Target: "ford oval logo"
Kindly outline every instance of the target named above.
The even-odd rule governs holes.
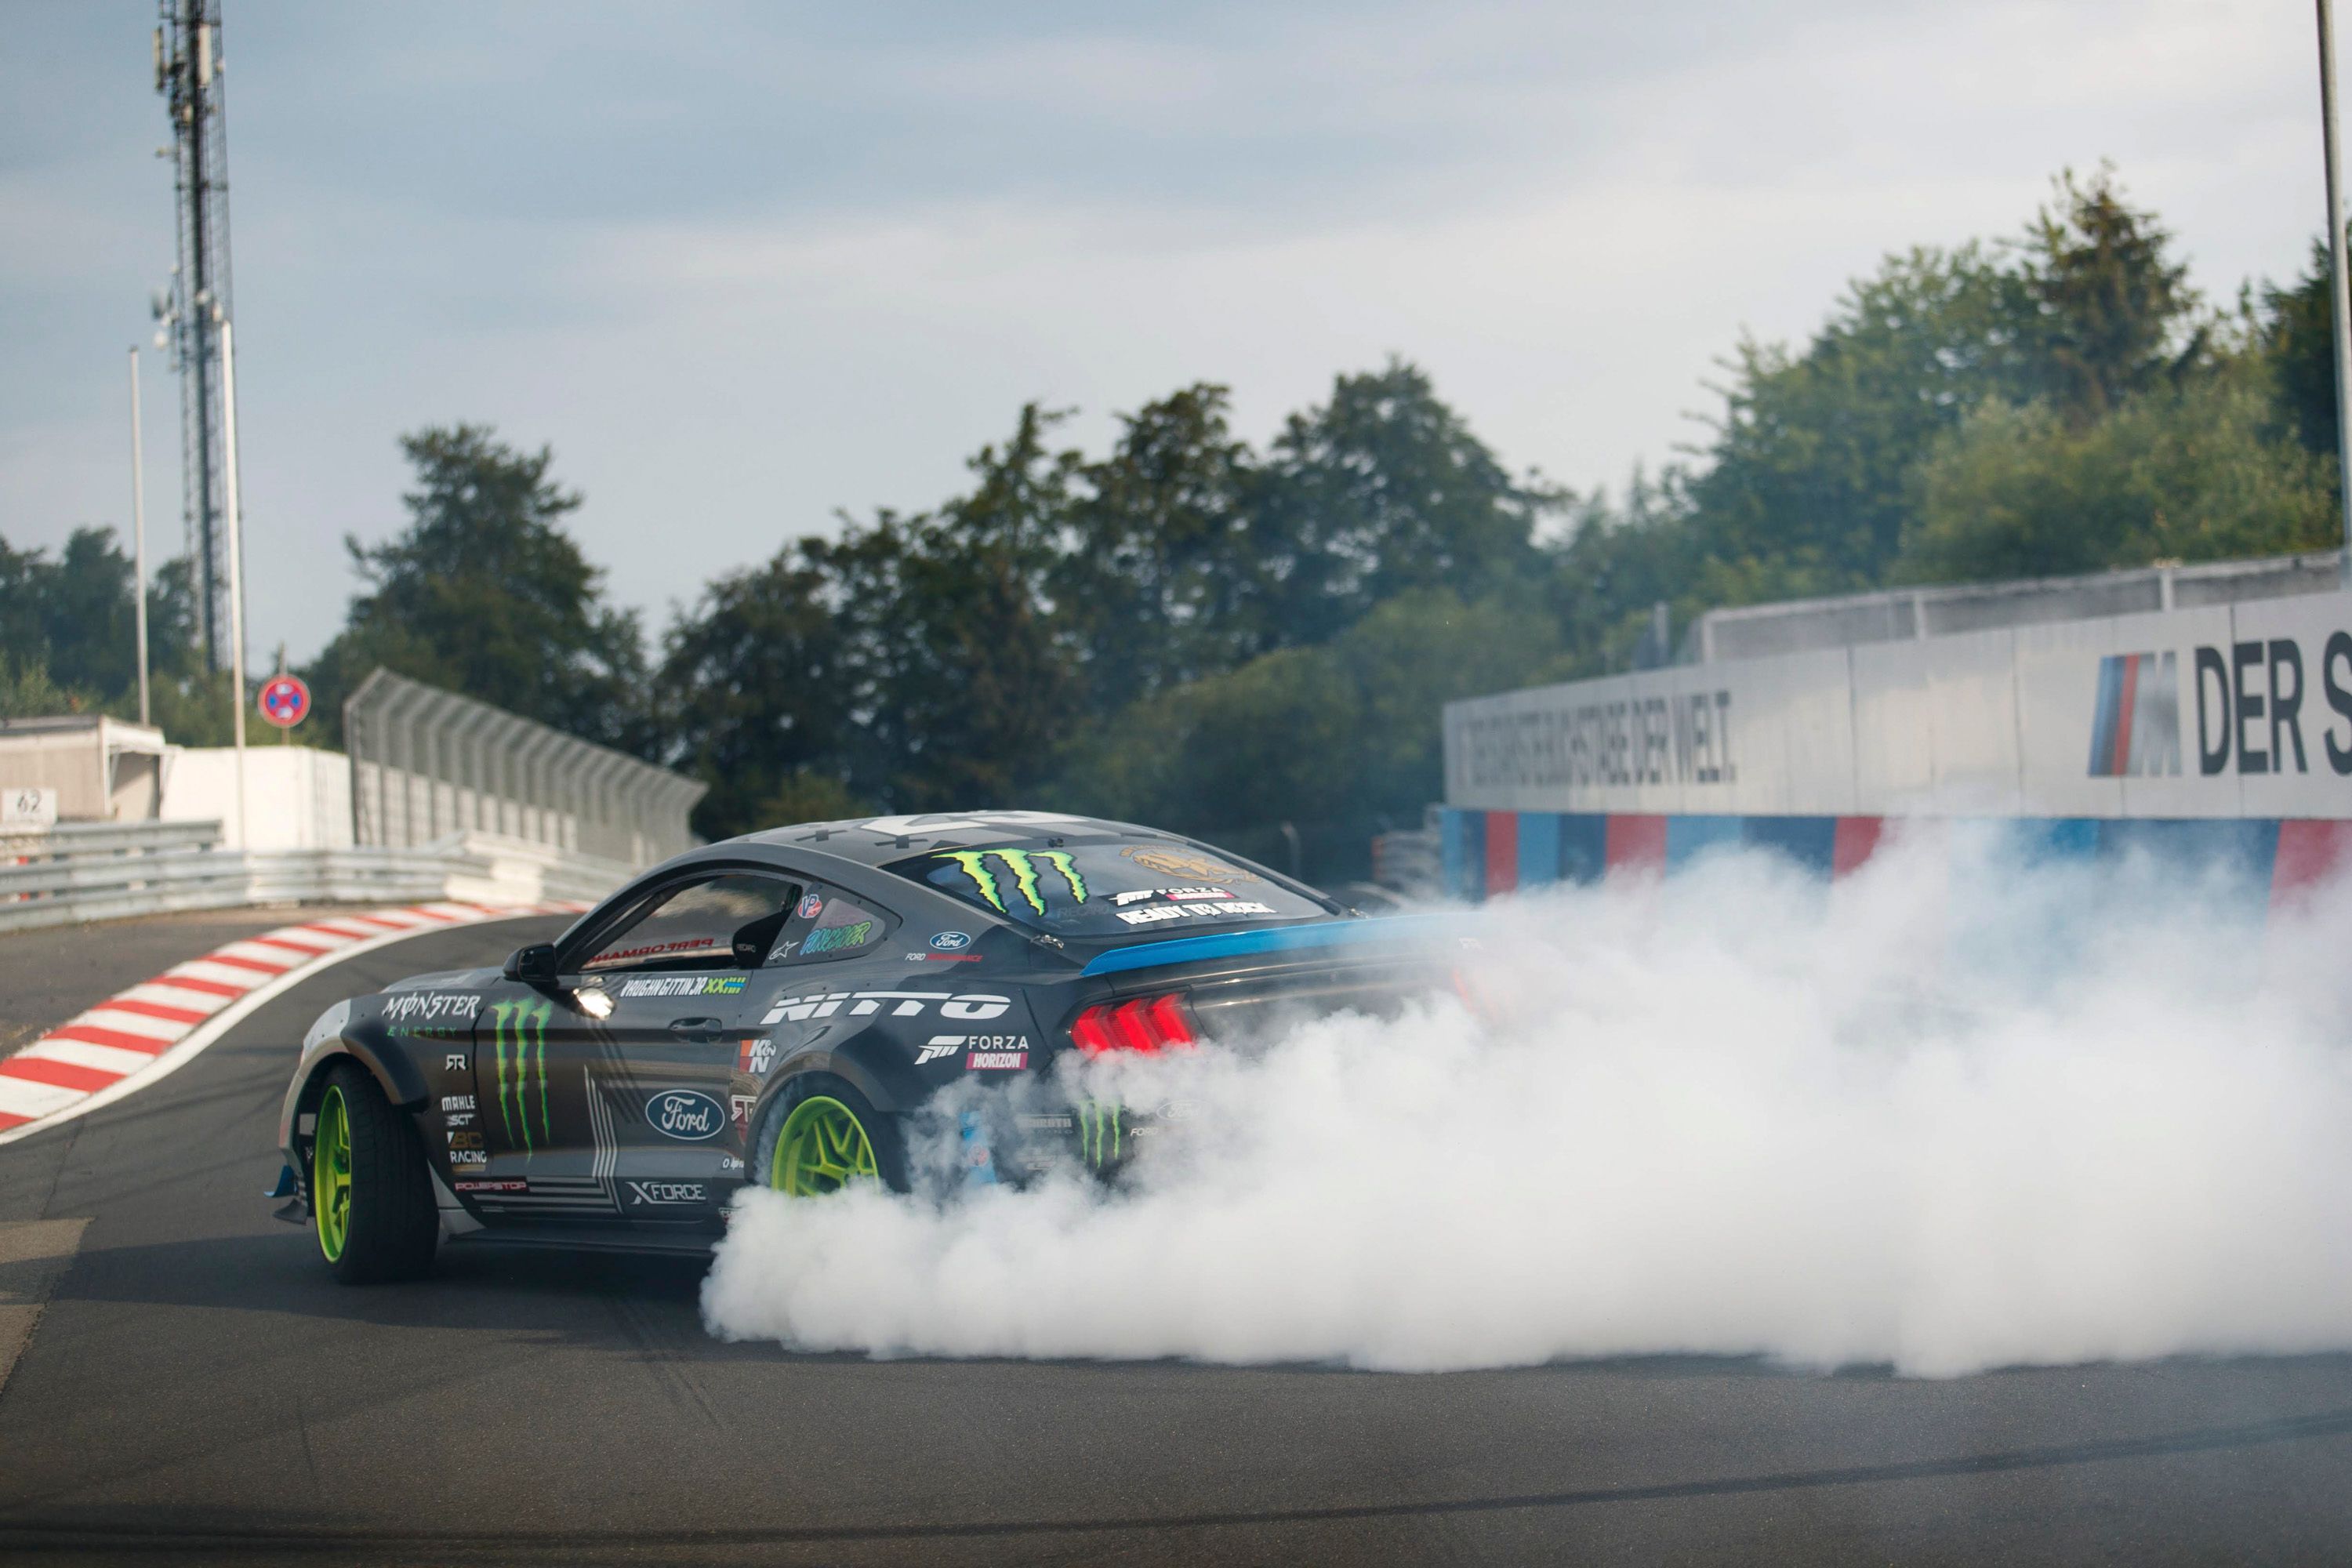
[[[929,945],[936,950],[950,952],[962,950],[971,944],[971,939],[967,933],[958,931],[943,931],[929,938]]]
[[[727,1110],[710,1096],[697,1090],[675,1089],[653,1095],[646,1103],[646,1117],[652,1127],[666,1137],[682,1141],[704,1141],[716,1136],[727,1125]]]

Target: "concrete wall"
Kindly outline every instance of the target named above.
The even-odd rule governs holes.
[[[238,843],[235,748],[173,748],[163,799],[163,820],[218,820],[226,848],[320,849],[349,847],[353,842],[349,760],[342,753],[270,743],[247,747],[247,842]]]
[[[2015,816],[2075,820],[2352,819],[2352,595],[2336,593],[1857,646],[1534,689],[1449,704],[1445,710],[1446,804],[1452,808],[1540,816],[1747,817]]]

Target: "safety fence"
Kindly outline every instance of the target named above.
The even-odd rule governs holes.
[[[266,905],[446,900],[499,905],[600,898],[631,875],[631,865],[553,850],[544,844],[485,833],[454,832],[415,847],[242,851],[221,848],[221,824],[210,822],[77,826],[0,839],[0,931],[175,911]]]
[[[586,742],[495,707],[377,668],[346,700],[343,734],[350,757],[353,837],[360,845],[395,849],[435,842],[452,832],[482,832],[635,867],[649,865],[693,847],[688,814],[709,786],[621,752]]]

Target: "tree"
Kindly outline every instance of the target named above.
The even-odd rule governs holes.
[[[1083,493],[1071,507],[1072,539],[1047,582],[1056,616],[1081,649],[1088,708],[1105,713],[1188,679],[1234,666],[1266,646],[1266,581],[1249,508],[1258,475],[1253,452],[1229,432],[1227,388],[1198,383],[1121,417],[1121,437],[1109,457],[1078,470]]]
[[[582,500],[551,481],[551,450],[523,454],[497,440],[491,427],[461,424],[404,436],[401,447],[415,471],[416,488],[402,497],[412,521],[400,535],[372,548],[347,538],[347,549],[369,591],[352,599],[346,626],[306,672],[331,732],[339,734],[341,701],[378,665],[420,680],[460,692],[584,738],[643,752],[654,743],[643,705],[645,658],[636,617],[604,602],[601,570],[590,565],[562,524]]]
[[[1897,574],[1908,580],[1948,582],[2074,574],[2174,561],[2195,561],[2328,548],[2336,542],[2332,460],[2272,434],[2272,393],[2265,363],[2250,353],[2181,384],[2142,393],[2110,417],[2079,427],[2047,405],[1986,405],[1937,447],[1920,471],[1919,513]]]
[[[2205,334],[2189,327],[2199,300],[2186,284],[2187,266],[2169,256],[2171,237],[2151,213],[2129,207],[2111,166],[2103,165],[2085,186],[2068,170],[2054,183],[2056,201],[2038,213],[2027,234],[2023,281],[2036,307],[2037,349],[2046,363],[2050,389],[2058,407],[2079,424],[2103,416],[2193,360],[2204,346]]]
[[[1538,481],[1515,482],[1456,413],[1438,398],[1425,373],[1394,359],[1381,372],[1338,377],[1328,404],[1289,417],[1274,444],[1258,492],[1259,553],[1273,582],[1269,641],[1306,644],[1325,641],[1397,593],[1418,587],[1443,587],[1474,597],[1504,588],[1537,565],[1534,529],[1562,500]]]
[[[2338,450],[2336,364],[2334,343],[2330,256],[2324,237],[2314,239],[2306,268],[2290,288],[2264,287],[2263,341],[2275,368],[2278,406],[2284,426],[2313,453],[2336,454]]]

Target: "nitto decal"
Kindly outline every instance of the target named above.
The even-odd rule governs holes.
[[[622,983],[618,994],[625,998],[647,996],[672,997],[708,994],[732,995],[740,994],[745,984],[745,975],[722,976],[673,976],[631,979]]]
[[[1076,902],[1085,903],[1089,896],[1082,875],[1077,871],[1073,857],[1063,851],[1028,851],[1017,849],[991,850],[945,852],[937,858],[952,863],[969,876],[982,897],[1001,912],[1008,912],[998,878],[988,863],[994,859],[1013,879],[1015,889],[1035,914],[1044,915],[1047,909],[1039,885],[1039,861],[1056,871]]]
[[[705,1184],[696,1182],[626,1180],[625,1184],[632,1205],[698,1205],[707,1202]]]
[[[482,1000],[478,994],[438,992],[409,992],[393,994],[384,1003],[382,1015],[387,1021],[422,1023],[447,1018],[452,1019],[470,1017]]]
[[[728,1110],[712,1097],[698,1090],[675,1089],[657,1093],[647,1100],[644,1110],[648,1123],[663,1136],[681,1141],[698,1142],[718,1136],[729,1121]]]
[[[499,1003],[491,1006],[497,1095],[503,1127],[509,1147],[516,1143],[519,1124],[520,1145],[527,1155],[535,1148],[530,1116],[530,1093],[535,1085],[539,1112],[541,1139],[552,1141],[549,1121],[545,1054],[545,1030],[553,1007],[548,1001]]]
[[[1009,996],[987,994],[955,994],[933,991],[875,990],[835,994],[817,993],[779,999],[761,1023],[767,1027],[787,1019],[794,1021],[834,1017],[846,1006],[850,1016],[867,1016],[881,1012],[886,1002],[891,1004],[890,1016],[908,1017],[922,1015],[927,1004],[939,1002],[940,1016],[960,1020],[984,1021],[1003,1016],[1012,1005]]]

